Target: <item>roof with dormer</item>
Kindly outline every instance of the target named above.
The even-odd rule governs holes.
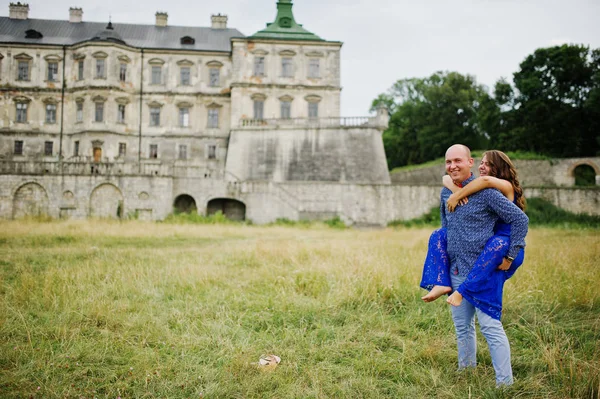
[[[93,40],[100,40],[116,42],[139,48],[152,49],[170,49],[227,52],[231,52],[231,38],[238,37],[246,37],[236,29],[215,29],[208,27],[198,27],[170,26],[162,27],[154,25],[128,24],[115,23],[111,24],[113,29],[107,29],[107,22],[86,22],[74,23],[64,20],[27,19],[23,20],[6,17],[0,17],[0,43],[32,44],[45,45],[70,45]],[[26,38],[26,32],[32,30],[42,33],[40,38]],[[194,39],[194,44],[181,44],[181,37],[189,36]]]

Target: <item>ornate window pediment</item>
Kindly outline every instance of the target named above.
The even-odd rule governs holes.
[[[85,101],[84,97],[77,97],[75,100],[76,103],[83,103]]]
[[[206,104],[206,108],[221,108],[222,106],[223,105],[213,102],[212,102],[207,105]]]
[[[324,53],[316,51],[311,51],[304,54],[308,57],[324,57]]]
[[[119,61],[126,63],[127,63],[131,62],[131,58],[124,54],[122,54],[117,57]]]
[[[262,101],[266,100],[267,96],[264,94],[260,93],[256,93],[251,95],[251,99],[254,101]]]
[[[94,53],[91,55],[95,58],[101,58],[99,59],[107,58],[108,56],[108,54],[102,51],[99,51]]]
[[[81,53],[73,53],[72,57],[74,61],[75,60],[81,60],[85,59],[86,55],[87,54]]]
[[[119,97],[114,100],[119,104],[124,105],[129,104],[130,100],[128,97]]]
[[[49,62],[60,62],[62,59],[63,58],[58,55],[54,54],[52,54],[44,57],[45,60]]]
[[[53,97],[46,97],[48,98],[45,98],[41,101],[45,104],[56,104],[59,102]]]
[[[176,105],[179,108],[189,108],[193,107],[193,104],[191,102],[183,101],[179,101],[181,102],[177,102]]]
[[[219,68],[223,66],[223,62],[222,64],[221,62],[216,60],[208,61],[206,65],[209,67],[219,67]]]
[[[194,65],[195,64],[191,61],[186,59],[178,61],[177,62],[176,64],[179,66],[190,66],[190,67]]]
[[[150,107],[153,108],[159,108],[163,106],[163,104],[158,102],[154,100],[146,104]]]
[[[27,103],[31,102],[31,99],[28,98],[23,96],[16,96],[18,97],[14,97],[13,100],[16,103]]]
[[[282,56],[295,56],[296,54],[296,52],[292,50],[288,49],[287,49],[279,52],[279,55]]]
[[[34,58],[33,57],[28,55],[29,54],[24,53],[20,53],[20,54],[14,56],[15,59],[23,61],[30,61]]]
[[[148,62],[150,65],[154,65],[159,66],[163,65],[165,62],[164,60],[157,58],[153,58],[148,61]]]
[[[285,94],[287,95],[284,95],[280,97],[279,98],[280,101],[284,101],[289,102],[293,101],[294,98],[292,96]]]
[[[94,97],[93,96],[92,101],[97,103],[100,102],[106,102],[107,98],[99,95]]]
[[[304,97],[304,99],[308,102],[320,102],[322,99],[323,98],[317,95],[311,94]]]
[[[264,56],[268,54],[269,54],[269,52],[263,49],[256,49],[249,52],[253,54],[253,55],[260,56]]]

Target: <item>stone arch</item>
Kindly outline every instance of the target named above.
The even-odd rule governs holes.
[[[211,215],[221,211],[228,219],[241,221],[245,220],[246,210],[246,205],[242,202],[236,199],[228,198],[215,198],[208,201],[207,206],[207,215]]]
[[[593,162],[584,160],[576,162],[570,166],[568,176],[573,179],[574,185],[579,186],[591,186],[600,184],[600,167]]]
[[[103,183],[95,188],[90,195],[90,216],[104,218],[122,218],[124,214],[124,200],[121,191],[115,185],[108,183]]]
[[[176,213],[197,213],[197,207],[196,202],[192,196],[185,194],[181,194],[175,198],[173,205],[174,211]]]
[[[48,214],[49,204],[48,194],[47,193],[43,186],[35,182],[29,182],[18,187],[13,196],[13,217],[14,219],[30,216],[40,216]]]

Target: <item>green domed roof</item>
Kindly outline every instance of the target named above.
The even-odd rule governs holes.
[[[323,41],[325,40],[308,31],[295,21],[292,10],[293,5],[291,0],[279,0],[277,4],[277,15],[275,21],[272,23],[267,23],[266,29],[257,32],[249,37],[249,39],[264,39],[287,40]]]

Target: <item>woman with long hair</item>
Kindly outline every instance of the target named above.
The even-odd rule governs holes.
[[[454,306],[459,306],[463,298],[493,318],[500,320],[502,308],[502,293],[504,282],[511,277],[524,260],[523,249],[515,259],[506,256],[510,242],[510,225],[499,221],[494,228],[495,235],[489,239],[483,251],[478,258],[467,278],[446,301]],[[486,188],[493,188],[499,190],[521,210],[525,210],[525,200],[514,165],[506,154],[497,150],[491,150],[484,153],[479,168],[480,177],[474,180],[464,187],[460,188],[453,183],[449,176],[444,176],[444,185],[453,192],[447,201],[446,206],[451,213],[458,206],[465,206],[468,202],[468,196]],[[422,298],[425,302],[434,301],[442,295],[452,293],[449,271],[450,264],[446,250],[446,230],[442,228],[433,232],[430,238],[428,253],[424,266],[421,287],[431,291]]]

